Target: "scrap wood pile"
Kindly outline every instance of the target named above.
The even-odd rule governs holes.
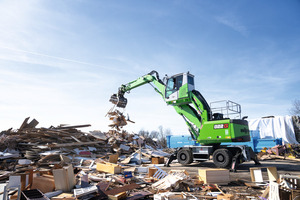
[[[54,153],[54,154],[61,153],[65,155],[85,156],[106,157],[113,153],[117,153],[120,155],[124,154],[126,155],[135,152],[139,149],[138,140],[144,141],[143,137],[129,133],[125,131],[111,130],[107,132],[96,131],[84,132],[77,129],[80,128],[89,127],[89,124],[85,125],[69,126],[66,125],[52,126],[48,128],[36,128],[39,122],[35,119],[28,123],[29,118],[28,116],[17,130],[9,129],[0,133],[0,161],[6,158],[15,157],[24,157],[33,161],[34,162],[39,160],[44,156]],[[152,149],[156,148],[154,144],[148,145],[143,143],[141,147],[145,147]]]
[[[262,149],[262,151],[257,154],[259,155],[257,155],[260,160],[277,159],[286,159],[291,160],[300,161],[300,145],[298,144],[287,144],[283,145],[277,145],[271,148],[266,148]]]
[[[103,138],[100,139],[95,137],[91,134],[84,133],[77,129],[90,126],[89,124],[87,125],[70,126],[62,125],[55,127],[51,126],[50,128],[36,128],[38,121],[34,119],[29,123],[28,122],[29,118],[26,118],[22,124],[19,129],[15,130],[11,129],[4,131],[0,132],[0,150],[2,153],[2,157],[0,153],[0,158],[13,157],[11,154],[17,153],[20,157],[23,155],[27,158],[31,159],[34,161],[38,160],[42,156],[44,152],[49,151],[47,152],[53,151],[56,149],[60,150],[62,148],[66,148],[61,150],[66,153],[70,153],[75,146],[79,147],[84,145],[88,145],[94,147],[99,147],[99,149],[103,149],[105,146],[105,139]]]
[[[17,177],[21,188],[9,192],[10,199],[17,198],[18,192],[26,199],[31,199],[36,198],[57,200],[94,199],[159,199],[163,200],[172,199],[238,199],[246,198],[250,196],[254,198],[258,197],[259,193],[245,187],[235,187],[233,188],[212,184],[211,180],[226,186],[229,182],[229,171],[214,169],[214,175],[207,177],[203,175],[206,171],[199,173],[199,175],[191,175],[184,170],[174,170],[166,171],[156,165],[133,166],[121,164],[117,156],[109,162],[107,162],[100,158],[96,159],[88,159],[77,165],[72,164],[71,160],[65,159],[61,166],[57,165],[47,169],[37,167],[28,163],[19,163],[23,166],[17,173],[11,174],[8,181],[16,181]]]
[[[18,183],[21,188],[6,192],[0,189],[0,195],[7,195],[12,199],[17,199],[19,194],[25,199],[37,198],[58,200],[89,199],[143,199],[147,198],[162,199],[208,199],[215,198],[219,195],[232,198],[233,194],[226,194],[218,187],[210,185],[206,178],[202,179],[197,175],[190,175],[184,170],[174,170],[168,171],[163,167],[169,154],[160,150],[155,149],[155,143],[148,144],[146,140],[141,136],[130,134],[121,129],[128,120],[120,113],[116,112],[109,115],[113,122],[111,130],[104,133],[99,131],[83,132],[77,129],[91,126],[87,125],[69,126],[63,125],[46,128],[37,128],[38,121],[34,119],[30,122],[27,117],[18,130],[11,129],[1,132],[0,139],[0,184],[7,185],[6,182]],[[226,181],[222,175],[222,182],[213,181],[214,183],[229,184],[229,171],[227,170]]]

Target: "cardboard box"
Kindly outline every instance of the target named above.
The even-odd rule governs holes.
[[[152,164],[164,164],[164,157],[152,157],[151,160],[152,160]]]
[[[229,170],[227,169],[198,169],[199,180],[204,181],[205,184],[212,184],[227,185],[230,181]]]
[[[111,163],[97,163],[96,169],[98,170],[96,171],[104,172],[112,174],[117,174],[121,173],[121,169],[122,169],[120,165]]]

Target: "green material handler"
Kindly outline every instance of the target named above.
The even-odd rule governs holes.
[[[118,107],[125,108],[127,104],[127,100],[124,96],[126,92],[143,85],[150,83],[158,94],[159,93],[167,104],[173,106],[177,113],[182,116],[189,129],[192,138],[202,145],[198,146],[187,146],[177,149],[175,153],[171,156],[166,164],[168,166],[175,159],[177,159],[179,163],[186,165],[196,161],[201,162],[209,159],[211,155],[214,163],[217,167],[224,168],[230,168],[234,171],[239,163],[246,161],[254,160],[257,165],[259,163],[251,147],[243,145],[232,145],[226,146],[220,144],[222,143],[247,142],[251,140],[248,126],[248,122],[244,119],[234,119],[224,118],[223,113],[213,113],[209,105],[199,91],[195,90],[194,81],[194,76],[188,72],[174,75],[170,77],[166,76],[161,80],[157,71],[153,71],[141,77],[120,87],[117,94],[112,94],[110,101]]]

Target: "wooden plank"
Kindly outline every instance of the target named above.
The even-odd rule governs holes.
[[[32,184],[31,189],[38,189],[43,193],[51,192],[54,191],[55,187],[54,178],[53,176],[42,176],[38,177],[34,177],[33,180]]]
[[[275,167],[267,167],[267,170],[270,183],[272,181],[277,181],[279,177],[278,178],[277,168]]]
[[[112,189],[104,192],[107,195],[116,195],[120,193],[135,189],[140,187],[141,186],[135,183],[131,183],[133,184],[126,185],[122,187]]]
[[[105,144],[101,141],[97,141],[93,142],[80,142],[72,143],[56,144],[52,144],[46,145],[51,148],[56,147],[63,147],[78,146],[90,145],[95,144]]]
[[[153,193],[145,191],[141,191],[141,192],[130,193],[131,196],[126,198],[128,199],[126,200],[135,200],[143,198],[143,199],[147,196],[152,195]]]
[[[25,126],[25,128],[34,128],[40,123],[35,119],[33,119],[30,123]]]
[[[148,177],[150,177],[148,178],[153,177],[153,175],[159,170],[156,168],[149,168],[148,173]]]
[[[71,129],[82,128],[86,127],[90,127],[92,125],[88,124],[84,124],[86,125],[80,125],[66,126],[58,127],[52,128],[58,130]]]
[[[153,157],[151,158],[152,164],[164,164],[164,157]]]
[[[219,194],[221,195],[217,195],[217,200],[234,200],[234,196],[231,194]]]
[[[275,167],[256,167],[254,168],[250,168],[251,181],[254,182],[263,182],[262,169],[267,169],[268,177],[268,178],[270,182],[274,181],[278,181],[277,180],[279,177],[277,172],[277,168]]]
[[[127,193],[125,192],[121,192],[121,193],[114,195],[108,195],[108,199],[111,200],[116,200],[125,199],[127,197]]]
[[[29,175],[28,182],[29,185],[31,186],[33,182],[33,169],[29,169],[26,173]]]
[[[109,162],[112,163],[117,163],[119,156],[118,154],[112,154],[114,155],[109,155]]]
[[[18,132],[22,131],[22,129],[26,126],[28,121],[30,117],[29,117],[25,118],[25,119],[21,125],[18,131]]]
[[[73,193],[63,193],[55,197],[52,197],[51,200],[75,200],[76,198],[77,197],[73,197]]]
[[[56,190],[63,190],[63,192],[70,192],[73,187],[74,187],[75,183],[75,176],[74,174],[72,165],[67,166],[69,167],[65,167],[61,169],[54,169],[53,172],[54,177],[55,185]]]
[[[96,171],[104,172],[112,174],[117,174],[121,173],[121,169],[122,169],[120,165],[111,163],[97,163],[96,169],[98,170]]]
[[[27,186],[26,183],[26,178],[27,174],[25,173],[20,173],[21,179],[21,191],[25,190],[26,186]]]
[[[262,197],[266,199],[268,198],[269,194],[270,186],[266,186],[268,187],[266,188],[261,196]]]
[[[198,169],[199,180],[204,181],[205,184],[228,184],[230,181],[229,170],[225,169]]]
[[[104,192],[105,191],[107,190],[110,184],[110,182],[100,182],[96,185],[99,186],[99,189]]]

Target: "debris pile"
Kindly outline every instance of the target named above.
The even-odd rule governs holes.
[[[292,116],[293,126],[295,134],[296,139],[300,144],[300,116]]]
[[[277,145],[271,148],[264,148],[259,154],[258,152],[258,157],[260,160],[277,159],[286,159],[291,160],[300,161],[300,145],[298,144],[287,144],[283,145]]]
[[[52,126],[48,128],[37,128],[38,121],[34,119],[30,122],[27,117],[18,130],[11,129],[1,132],[0,138],[0,198],[8,196],[12,199],[31,199],[35,198],[57,200],[94,199],[111,199],[115,200],[124,199],[134,200],[139,199],[154,199],[158,200],[177,199],[185,199],[189,200],[204,199],[258,199],[268,187],[268,185],[256,185],[257,180],[263,182],[256,172],[257,168],[251,170],[253,182],[237,181],[235,183],[230,180],[230,172],[226,169],[201,169],[194,173],[190,173],[185,170],[176,170],[165,167],[166,159],[171,155],[155,147],[155,143],[149,143],[141,136],[128,133],[120,128],[128,121],[121,112],[111,112],[109,116],[113,123],[109,132],[93,131],[87,133],[77,130],[91,125],[81,125],[73,126],[61,125],[56,127]],[[284,190],[292,190],[295,186],[286,178],[284,184],[277,187],[290,187]],[[268,168],[273,174],[277,174],[276,168]],[[269,181],[275,180],[279,177],[273,177]],[[1,185],[6,186],[4,190]]]

